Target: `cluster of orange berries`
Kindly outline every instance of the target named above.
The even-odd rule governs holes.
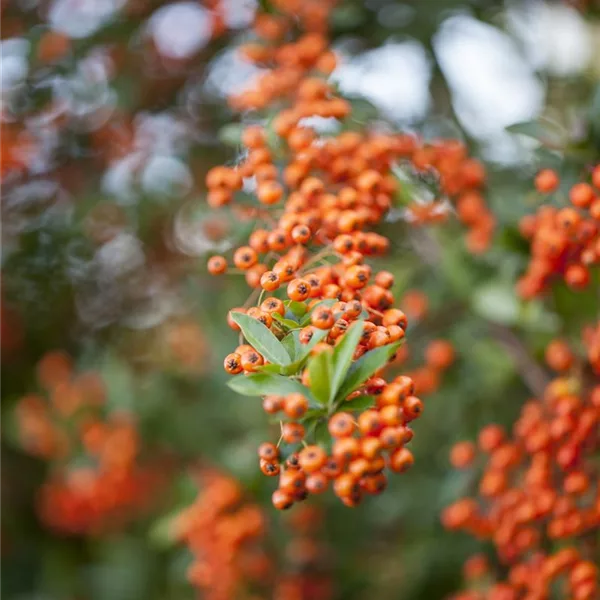
[[[452,595],[448,600],[519,600],[523,598],[548,598],[547,592],[539,591],[541,580],[547,588],[557,583],[564,582],[563,594],[559,597],[571,598],[575,600],[597,598],[597,586],[592,583],[597,576],[597,566],[591,561],[584,558],[579,550],[572,546],[566,546],[551,554],[539,550],[528,557],[510,572],[511,582],[493,583],[493,572],[485,556],[478,554],[468,558],[463,570],[463,579],[472,589]]]
[[[342,344],[352,323],[359,320],[363,331],[352,357],[355,362],[367,352],[402,341],[407,323],[405,313],[393,307],[393,276],[385,270],[374,274],[365,257],[384,254],[390,246],[389,240],[371,230],[383,221],[401,184],[391,170],[396,160],[407,160],[418,172],[436,172],[442,193],[456,200],[459,218],[471,228],[471,248],[481,250],[488,244],[494,224],[479,191],[486,179],[481,164],[467,157],[464,145],[451,140],[425,144],[413,136],[350,131],[323,138],[302,119],[317,116],[342,120],[350,114],[350,104],[336,95],[333,86],[324,79],[336,65],[324,34],[326,19],[334,3],[281,1],[276,3],[277,15],[259,13],[253,30],[260,41],[243,47],[244,57],[267,68],[254,87],[230,99],[236,109],[262,109],[278,101],[288,102],[267,125],[250,125],[241,134],[246,153],[236,167],[216,166],[207,174],[208,204],[215,208],[230,204],[238,196],[243,199],[251,191],[259,205],[249,209],[263,226],[254,230],[247,244],[233,252],[233,271],[243,273],[249,286],[261,294],[257,305],[230,312],[229,323],[234,330],[240,330],[234,314],[243,312],[262,323],[278,339],[296,332],[300,346],[311,344],[309,360]],[[371,372],[362,382],[355,382],[353,394],[376,395],[375,406],[354,418],[341,401],[330,407],[326,415],[331,436],[331,454],[315,443],[283,460],[276,445],[261,446],[261,469],[268,475],[280,475],[280,485],[273,498],[274,504],[283,509],[310,493],[321,493],[332,479],[335,493],[349,506],[357,504],[364,492],[378,493],[386,487],[384,452],[388,452],[388,466],[394,471],[403,471],[412,464],[412,454],[403,446],[413,435],[407,425],[423,410],[410,378],[402,376],[389,383]],[[263,404],[268,414],[284,413],[291,422],[281,423],[281,440],[288,444],[305,443],[304,417],[311,407],[308,394],[294,393],[278,396],[267,393]],[[249,341],[225,358],[225,370],[231,374],[259,372],[272,365]],[[224,256],[212,256],[208,263],[209,272],[219,275],[231,270]],[[302,365],[292,376],[310,389],[309,369]],[[296,41],[281,41],[297,24],[305,31]],[[293,323],[294,311],[308,316]]]
[[[237,481],[216,471],[203,470],[198,478],[201,490],[194,503],[178,515],[174,524],[174,536],[186,544],[194,555],[194,560],[188,571],[188,578],[193,585],[201,590],[206,600],[228,600],[239,596],[240,587],[263,582],[272,575],[272,563],[264,549],[266,522],[262,509],[244,499],[241,487]]]
[[[278,488],[273,494],[273,505],[279,509],[288,509],[294,502],[303,500],[310,494],[320,494],[326,491],[331,481],[335,493],[346,506],[354,507],[359,504],[364,494],[378,494],[385,490],[388,481],[384,471],[387,466],[391,471],[400,473],[408,469],[414,462],[413,454],[404,446],[413,438],[413,431],[406,425],[421,414],[422,402],[411,393],[414,388],[412,380],[401,375],[388,384],[381,377],[367,381],[367,391],[379,393],[377,407],[366,409],[355,419],[351,413],[340,410],[327,419],[327,429],[332,440],[330,453],[318,444],[305,445],[299,452],[292,452],[283,462],[278,446],[269,442],[262,443],[258,449],[261,471],[268,476],[279,476]],[[305,429],[302,423],[292,421],[282,424],[281,438],[286,444],[297,445],[304,440]],[[285,409],[307,401],[303,396],[292,394],[284,398],[268,396],[264,399],[268,409],[283,404]]]
[[[516,600],[547,597],[557,578],[566,576],[567,596],[576,600],[590,600],[597,598],[600,588],[598,569],[593,556],[586,555],[585,544],[577,544],[579,551],[563,545],[586,535],[596,535],[600,529],[600,490],[598,466],[593,460],[600,447],[600,384],[577,376],[580,371],[576,355],[563,340],[555,340],[547,347],[546,362],[561,375],[549,383],[541,399],[532,399],[525,404],[510,436],[499,425],[489,425],[481,431],[478,441],[479,450],[487,455],[479,485],[479,497],[459,500],[444,511],[442,521],[447,528],[467,531],[478,538],[493,540],[501,563],[508,566],[508,581],[494,585],[485,593],[464,596],[464,598]],[[476,446],[470,442],[461,442],[452,449],[451,461],[456,468],[469,468],[476,459]],[[555,552],[546,553],[554,546]]]
[[[328,600],[331,596],[331,580],[327,569],[323,570],[325,549],[315,536],[323,517],[316,507],[306,507],[291,514],[287,524],[292,534],[283,553],[285,564],[277,565],[268,549],[269,545],[267,521],[261,508],[245,499],[239,482],[219,471],[203,469],[197,476],[200,491],[194,503],[178,514],[173,525],[174,537],[187,545],[195,558],[188,570],[189,581],[201,591],[205,600],[228,600],[248,594],[248,598],[266,597],[252,594],[269,591],[275,600]]]
[[[424,354],[424,364],[413,369],[406,374],[414,381],[416,393],[420,396],[427,396],[437,391],[441,385],[443,373],[454,363],[456,357],[454,347],[448,340],[440,339],[433,339],[426,346]],[[400,349],[398,354],[402,354],[405,349],[408,348],[408,344],[404,344]]]
[[[39,495],[38,510],[42,521],[52,529],[68,534],[92,534],[116,526],[133,517],[148,505],[149,499],[163,480],[161,470],[142,467],[138,462],[139,442],[135,425],[129,416],[112,413],[106,418],[104,411],[106,392],[102,379],[95,371],[75,375],[70,358],[61,352],[49,352],[38,363],[38,381],[46,394],[32,394],[22,397],[15,408],[20,442],[25,451],[51,462],[52,470]]]
[[[329,600],[334,597],[334,593],[329,552],[328,546],[318,537],[318,533],[322,531],[325,514],[322,509],[313,505],[301,505],[291,512],[285,522],[286,528],[291,534],[284,551],[285,559],[285,566],[278,574],[275,582],[273,596],[274,600]]]
[[[583,342],[586,350],[587,360],[595,374],[600,376],[600,322],[594,326],[589,326],[584,329],[582,337],[583,337]]]
[[[591,183],[579,182],[571,187],[569,193],[570,206],[562,208],[546,205],[540,207],[535,215],[524,216],[519,225],[521,234],[530,241],[532,256],[526,271],[518,283],[518,291],[524,298],[531,298],[543,292],[554,279],[563,279],[571,289],[580,290],[587,287],[591,279],[590,269],[600,263],[600,165],[596,165],[591,172]],[[538,173],[535,180],[535,187],[540,193],[549,194],[558,190],[560,183],[559,177],[554,171],[547,169]]]
[[[33,136],[17,125],[1,123],[0,127],[1,137],[0,168],[0,181],[5,181],[9,175],[24,172],[34,161],[39,151],[39,149]]]
[[[454,348],[450,341],[442,339],[433,339],[426,344],[422,364],[414,366],[407,374],[414,382],[416,394],[423,397],[431,394],[439,389],[443,373],[453,364],[456,357]],[[403,295],[399,303],[401,308],[411,322],[422,322],[429,312],[429,300],[425,293],[416,289],[409,289]],[[406,341],[399,347],[393,362],[394,366],[404,365],[412,358],[411,344]]]

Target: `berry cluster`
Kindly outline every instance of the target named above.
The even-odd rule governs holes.
[[[451,342],[443,339],[433,339],[425,346],[424,360],[424,364],[411,370],[407,374],[414,382],[416,393],[421,396],[427,396],[437,391],[441,385],[443,373],[454,363],[455,357],[455,351]],[[408,348],[408,344],[404,344],[401,348],[398,354],[402,354],[404,350]]]
[[[600,322],[594,326],[589,326],[584,329],[582,337],[583,337],[583,342],[586,350],[587,360],[595,374],[600,376]]]
[[[239,597],[245,593],[260,591],[276,600],[329,600],[332,596],[330,570],[327,566],[327,549],[316,535],[322,526],[323,514],[318,508],[306,506],[292,513],[285,524],[286,544],[276,561],[269,549],[271,543],[265,515],[259,507],[245,498],[240,484],[232,478],[218,471],[204,469],[195,477],[201,490],[193,504],[178,514],[173,523],[172,533],[177,540],[186,544],[194,555],[194,560],[188,571],[188,578],[207,600],[228,600]]]
[[[600,264],[600,164],[593,168],[591,175],[591,183],[581,182],[570,187],[569,196],[570,206],[562,208],[546,205],[540,207],[535,215],[525,216],[520,223],[521,234],[530,241],[532,257],[525,273],[518,283],[518,291],[522,297],[531,298],[543,292],[554,279],[563,279],[571,289],[580,290],[587,287],[591,278],[590,268]],[[552,170],[543,170],[536,176],[535,185],[539,192],[549,194],[557,191],[560,184],[559,176]]]
[[[565,342],[556,340],[547,347],[546,358],[549,366],[562,374],[548,385],[542,398],[529,400],[524,406],[510,436],[499,425],[489,425],[480,432],[478,447],[486,456],[483,472],[479,481],[479,498],[465,498],[448,507],[441,517],[447,528],[463,530],[494,543],[501,563],[508,566],[508,582],[493,585],[486,594],[475,593],[459,598],[496,599],[546,598],[557,578],[566,577],[567,588],[566,595],[577,600],[592,600],[600,590],[597,567],[586,553],[584,545],[576,544],[579,550],[563,545],[588,534],[592,535],[600,530],[600,490],[597,465],[593,460],[600,447],[600,386],[576,376],[581,373],[576,356]],[[469,442],[461,442],[452,449],[451,461],[458,469],[471,467],[477,457],[475,445]]]
[[[207,600],[228,600],[239,596],[239,587],[263,581],[271,574],[271,562],[264,550],[265,518],[260,508],[244,500],[241,487],[237,481],[216,471],[202,471],[198,479],[202,489],[194,503],[178,515],[174,524],[174,536],[186,544],[194,555],[194,561],[188,569],[188,578],[193,585],[203,591],[201,596]]]
[[[285,564],[275,581],[273,596],[274,600],[329,600],[335,596],[331,568],[331,554],[328,547],[317,535],[323,530],[323,524],[325,517],[323,510],[315,506],[304,505],[289,513],[285,523],[286,529],[290,531],[291,535],[286,541],[286,546],[284,550]]]
[[[48,397],[33,394],[22,397],[15,408],[21,446],[29,453],[51,462],[52,470],[39,495],[38,511],[43,522],[50,528],[68,534],[89,534],[117,526],[147,507],[152,494],[161,484],[163,477],[162,469],[142,467],[139,463],[139,441],[135,425],[128,415],[104,414],[106,392],[101,377],[95,372],[75,374],[69,357],[59,352],[50,352],[44,356],[38,365],[38,380]]]
[[[391,242],[373,230],[384,218],[401,186],[393,171],[394,162],[405,160],[418,172],[435,174],[441,196],[456,199],[458,216],[471,229],[470,247],[479,250],[486,248],[494,225],[479,191],[486,178],[481,165],[467,156],[464,146],[452,140],[426,144],[412,136],[344,130],[333,136],[323,136],[305,122],[308,117],[335,118],[342,124],[351,111],[350,103],[336,95],[334,86],[324,78],[335,68],[335,55],[330,51],[323,31],[333,3],[280,1],[275,15],[258,14],[254,28],[258,41],[242,47],[244,57],[266,68],[254,87],[230,99],[235,109],[263,109],[277,101],[286,103],[269,124],[247,125],[240,139],[246,151],[236,167],[217,166],[207,174],[208,204],[215,208],[256,197],[259,204],[245,208],[260,224],[232,256],[233,270],[224,256],[210,257],[208,271],[216,275],[231,272],[243,273],[249,286],[255,290],[245,307],[229,312],[229,326],[242,333],[239,346],[225,358],[225,370],[232,375],[244,373],[249,381],[231,383],[238,392],[264,396],[264,410],[273,416],[282,412],[280,444],[264,444],[259,452],[261,471],[281,479],[272,501],[278,508],[286,508],[309,493],[321,493],[332,480],[334,491],[349,507],[357,504],[364,493],[378,493],[386,487],[385,466],[399,473],[412,465],[412,454],[404,446],[413,436],[407,425],[421,414],[422,406],[410,377],[400,376],[388,383],[378,374],[395,352],[408,324],[405,314],[394,306],[393,275],[385,270],[375,274],[365,258],[386,253]],[[305,31],[294,42],[281,40],[298,25]],[[415,213],[423,207],[411,206],[408,211],[416,221]],[[316,443],[319,430],[329,432]],[[298,445],[311,443],[299,451]]]

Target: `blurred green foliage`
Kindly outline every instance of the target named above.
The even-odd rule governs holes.
[[[259,400],[233,394],[220,364],[238,338],[225,324],[227,309],[244,303],[247,287],[234,276],[210,279],[204,268],[206,256],[221,244],[210,229],[225,227],[225,245],[244,238],[253,225],[229,217],[217,221],[204,203],[204,173],[215,164],[235,160],[240,131],[237,119],[205,82],[216,63],[245,33],[232,29],[183,61],[162,58],[145,33],[154,13],[169,3],[161,1],[97,2],[108,10],[108,19],[88,35],[74,36],[64,56],[48,64],[40,60],[38,45],[49,29],[53,3],[14,0],[2,3],[4,72],[24,66],[24,73],[3,85],[3,151],[10,153],[9,129],[16,125],[34,133],[41,155],[37,164],[3,180],[2,347],[2,590],[6,599],[91,600],[184,599],[196,596],[184,575],[191,556],[167,536],[171,516],[192,501],[196,492],[183,466],[198,459],[232,473],[269,514],[275,547],[282,547],[287,533],[270,507],[271,482],[260,475],[254,449],[268,434]],[[594,64],[567,77],[555,77],[540,68],[532,75],[546,82],[544,117],[508,127],[512,142],[523,143],[526,161],[489,162],[488,200],[500,226],[490,252],[474,259],[465,249],[458,224],[416,232],[401,220],[390,220],[381,230],[394,242],[389,257],[377,263],[396,274],[396,296],[416,287],[427,294],[431,306],[426,319],[409,327],[411,365],[418,365],[426,343],[435,338],[451,339],[459,357],[438,391],[429,397],[413,443],[417,465],[409,474],[391,480],[388,492],[351,511],[326,498],[321,501],[327,515],[321,536],[331,549],[331,568],[336,598],[441,599],[460,587],[462,562],[475,548],[473,540],[443,531],[439,521],[439,510],[471,488],[473,480],[448,468],[448,451],[457,440],[474,438],[481,427],[493,421],[510,426],[531,389],[525,371],[541,363],[544,345],[558,333],[576,340],[579,327],[597,316],[597,295],[575,294],[559,286],[548,300],[523,303],[515,294],[513,285],[527,263],[528,248],[517,231],[518,219],[538,207],[530,178],[538,167],[560,164],[564,191],[600,148],[599,64]],[[47,465],[22,453],[15,432],[13,412],[19,397],[37,390],[35,364],[51,349],[68,350],[80,369],[97,369],[107,384],[110,407],[135,413],[145,447],[162,449],[177,458],[172,480],[156,510],[117,532],[90,538],[62,537],[46,530],[33,509],[37,491],[47,474]],[[443,21],[459,13],[502,29],[508,5],[499,1],[436,0],[398,2],[343,0],[334,13],[332,27],[335,43],[356,43],[359,54],[393,40],[419,40],[431,62],[430,109],[416,122],[401,123],[419,131],[433,121],[460,132],[475,153],[483,141],[469,137],[455,114],[456,101],[437,61],[432,40]],[[196,324],[201,335],[202,359],[188,370],[164,350],[164,327],[183,317]],[[140,178],[143,161],[112,174],[119,185],[106,185],[110,164],[96,138],[99,131],[118,146],[123,136],[120,158],[145,150],[165,159]],[[93,212],[107,203],[125,218],[120,246],[108,248],[90,234]],[[357,96],[355,118],[362,122],[378,119],[379,107]],[[142,116],[166,121],[141,135]],[[598,30],[592,13],[586,16],[595,36]],[[27,46],[21,55],[14,48],[15,40]],[[191,180],[180,188],[179,172]],[[177,229],[184,214],[185,233]]]

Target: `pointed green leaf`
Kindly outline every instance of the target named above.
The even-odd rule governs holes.
[[[355,350],[360,341],[364,326],[364,321],[354,321],[343,336],[341,341],[336,345],[333,355],[333,364],[331,380],[331,389],[330,394],[334,398],[350,368]]]
[[[330,434],[329,434],[327,422],[326,420],[318,420],[315,425],[313,435],[314,443],[328,450],[331,444],[332,439]]]
[[[510,133],[517,134],[536,139],[544,145],[555,147],[563,146],[567,140],[568,136],[566,130],[560,124],[547,119],[541,118],[536,120],[516,123],[505,128]]]
[[[325,406],[328,402],[330,397],[330,391],[332,358],[332,354],[328,352],[321,352],[309,360],[308,366],[310,382],[310,388],[316,400]]]
[[[232,312],[232,319],[239,325],[246,340],[266,359],[273,364],[282,365],[288,365],[292,362],[285,348],[282,344],[269,329],[258,320],[240,312]]]
[[[279,313],[275,312],[272,315],[273,319],[282,325],[285,331],[295,330],[301,328],[298,322],[281,316]]]
[[[299,340],[299,330],[294,330],[289,333],[282,339],[282,343],[292,360],[294,362],[298,360],[300,355],[303,350],[303,347]]]
[[[387,364],[390,358],[400,346],[401,342],[396,343],[380,347],[370,351],[365,354],[353,364],[346,377],[335,399],[341,401],[358,388],[378,370]]]
[[[368,408],[372,407],[375,403],[375,397],[371,395],[360,395],[355,398],[349,401],[341,400],[337,408],[338,410],[350,412],[359,411],[363,411]]]
[[[285,374],[281,371],[286,367],[274,364],[270,363],[266,364],[257,367],[257,371],[262,373],[266,373],[280,375]]]
[[[288,311],[298,318],[302,318],[307,312],[308,308],[306,304],[302,302],[299,302],[290,300],[283,303],[287,307]]]
[[[228,382],[228,386],[234,391],[242,395],[251,396],[276,395],[286,395],[292,393],[300,393],[306,396],[310,400],[312,397],[309,389],[304,386],[298,381],[285,376],[268,373],[255,373],[247,376],[241,375],[235,377]]]

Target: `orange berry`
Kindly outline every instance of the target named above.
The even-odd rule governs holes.
[[[324,450],[318,446],[314,445],[307,446],[300,451],[299,456],[299,463],[301,468],[307,473],[312,473],[320,470],[326,462],[327,456]]]
[[[411,452],[406,448],[403,447],[396,450],[390,455],[389,460],[389,466],[392,471],[396,472],[401,473],[409,469],[414,463],[414,458]]]
[[[260,284],[262,288],[267,291],[272,291],[276,290],[279,286],[280,282],[279,277],[274,271],[267,271],[263,273],[260,279]]]
[[[286,415],[291,418],[298,419],[304,415],[308,409],[308,400],[301,393],[294,393],[287,396],[284,400],[283,409]]]
[[[209,273],[213,275],[221,274],[225,272],[227,268],[227,263],[224,257],[220,256],[214,256],[209,259],[207,266]]]
[[[331,435],[336,438],[343,438],[352,435],[355,429],[355,425],[351,413],[340,412],[335,414],[329,419],[328,428]]]
[[[248,269],[257,263],[258,258],[255,250],[249,246],[244,246],[237,249],[233,257],[233,261],[236,267],[243,270],[247,270]]]
[[[258,368],[264,364],[264,359],[259,353],[254,350],[248,350],[241,355],[240,359],[241,365],[244,371],[249,372],[255,372]]]
[[[304,279],[295,279],[290,282],[287,288],[287,294],[290,299],[294,301],[301,302],[307,299],[310,295],[311,287],[309,283]]]
[[[454,347],[449,341],[443,340],[434,340],[428,344],[425,353],[425,359],[427,364],[434,369],[445,370],[454,362],[455,356]]]
[[[558,372],[566,371],[571,368],[574,360],[573,355],[567,343],[562,340],[553,340],[546,349],[545,356],[546,363],[554,370]]]
[[[464,441],[456,444],[452,447],[450,455],[450,461],[453,466],[460,469],[467,468],[472,464],[475,457],[475,446],[472,442]]]
[[[241,356],[236,353],[230,353],[224,360],[224,367],[226,372],[230,374],[237,374],[243,371],[244,369],[241,363]]]
[[[586,183],[576,183],[571,189],[569,193],[569,199],[573,205],[579,208],[588,208],[594,199],[595,194],[592,186]]]
[[[558,188],[560,182],[558,176],[554,170],[548,169],[544,169],[537,174],[535,178],[535,186],[538,191],[542,193],[550,193],[554,191]]]

